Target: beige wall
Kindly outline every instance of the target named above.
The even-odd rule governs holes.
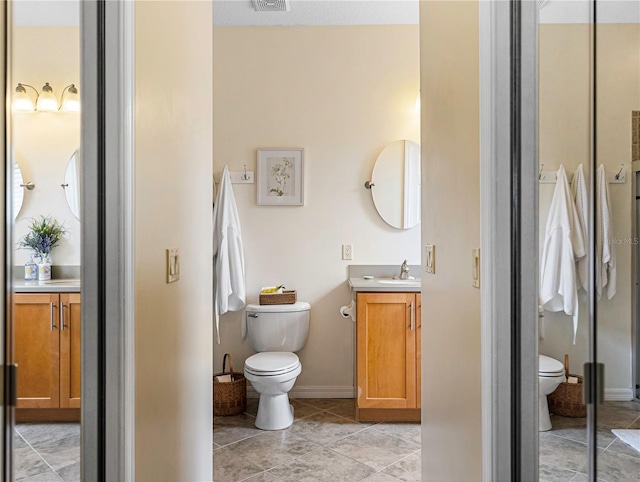
[[[64,181],[67,162],[80,144],[80,113],[61,113],[35,112],[31,113],[13,113],[12,118],[12,138],[15,157],[22,171],[24,182],[31,181],[37,186],[31,192],[25,189],[23,206],[16,220],[14,236],[17,241],[28,232],[29,218],[36,218],[40,215],[51,216],[65,225],[69,232],[62,244],[51,252],[54,265],[80,265],[80,224],[70,211],[61,185]],[[49,82],[59,100],[65,86],[74,83],[80,90],[79,77],[79,27],[15,27],[12,32],[12,75],[11,92],[15,91],[18,82],[29,84],[40,91],[45,82]],[[30,251],[15,250],[14,265],[23,265],[30,257]],[[27,87],[27,92],[35,101],[35,93]]]
[[[420,52],[421,60],[423,189],[422,204],[422,242],[436,245],[436,274],[423,274],[422,383],[422,468],[423,480],[480,480],[482,472],[481,394],[480,290],[471,287],[471,250],[480,246],[479,131],[479,83],[478,2],[420,2]]]
[[[212,74],[211,59],[212,18],[210,2],[137,2],[135,8],[135,179],[136,372],[135,460],[136,480],[143,482],[205,481],[212,479],[212,389],[211,380],[212,328],[212,246],[211,229],[212,167]],[[165,284],[165,248],[178,247],[181,253],[181,280],[172,284]]]
[[[307,346],[300,353],[303,369],[294,390],[330,396],[353,396],[354,323],[341,317],[338,310],[352,299],[346,280],[348,264],[390,264],[399,266],[405,258],[409,264],[419,264],[420,228],[403,231],[391,228],[378,215],[363,182],[370,178],[376,158],[387,145],[401,138],[419,142],[419,120],[414,106],[419,89],[419,45],[417,26],[318,27],[214,28],[214,171],[218,176],[226,163],[232,170],[256,170],[256,149],[263,147],[301,147],[305,149],[305,199],[303,207],[256,206],[256,185],[233,184],[242,227],[245,252],[247,300],[256,303],[260,287],[282,283],[298,292],[298,299],[311,303],[311,328]],[[240,324],[243,312],[224,315],[221,319],[221,345],[214,345],[214,370],[220,371],[224,352],[232,354],[237,372],[242,370],[244,360],[254,351],[241,339]],[[353,244],[353,261],[341,260],[341,244]]]
[[[598,112],[598,164],[604,163],[607,170],[616,172],[623,163],[627,174],[626,184],[609,184],[613,216],[614,237],[622,242],[617,245],[617,294],[610,301],[603,297],[598,305],[599,339],[599,361],[606,364],[605,386],[607,398],[631,398],[632,381],[631,376],[631,297],[632,293],[631,266],[632,233],[631,210],[633,199],[631,188],[631,110],[640,109],[640,26],[636,24],[607,24],[598,26]],[[583,24],[550,24],[540,26],[540,109],[539,113],[540,161],[546,170],[555,170],[561,162],[572,173],[581,162],[587,167],[589,160],[590,135],[589,131],[590,107],[590,26]],[[545,339],[540,342],[540,352],[562,361],[565,353],[570,355],[571,373],[582,374],[582,366],[588,356],[588,310],[584,297],[580,304],[580,318],[576,345],[572,344],[572,322],[569,316],[553,313],[545,313]],[[542,243],[542,239],[555,184],[540,184],[540,239]]]

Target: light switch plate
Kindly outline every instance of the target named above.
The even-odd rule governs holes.
[[[427,273],[435,274],[435,245],[431,244],[427,244],[425,248],[426,248],[425,253],[425,269]]]
[[[180,278],[180,269],[179,248],[167,248],[166,251],[166,282],[168,283],[177,282]]]
[[[472,248],[472,286],[476,288],[480,288],[480,248]]]

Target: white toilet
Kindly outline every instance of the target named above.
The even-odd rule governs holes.
[[[279,430],[289,427],[293,422],[293,409],[289,402],[288,393],[294,385],[297,377],[301,372],[301,364],[296,353],[305,346],[308,337],[310,304],[305,302],[297,302],[293,304],[271,305],[262,305],[250,304],[246,306],[247,339],[251,347],[258,352],[245,361],[244,374],[246,379],[250,381],[255,390],[260,396],[255,426],[264,430]]]
[[[547,396],[555,391],[561,383],[565,381],[565,370],[563,364],[559,361],[553,358],[539,354],[539,431],[549,431],[552,427],[549,414]]]

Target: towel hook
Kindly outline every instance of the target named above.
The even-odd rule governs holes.
[[[620,180],[621,175],[624,168],[624,164],[621,164],[620,166],[620,170],[618,172],[615,176],[616,181],[617,180]]]
[[[539,180],[543,179],[542,178],[542,175],[544,164],[541,164],[539,170]]]
[[[364,186],[366,189],[370,189],[376,185],[370,181],[366,181],[364,184]]]
[[[242,180],[249,180],[249,178],[247,174],[246,164],[243,165],[244,173],[242,177]]]
[[[32,182],[30,181],[25,184],[20,184],[20,187],[26,188],[27,190],[31,190],[35,189],[35,184]]]

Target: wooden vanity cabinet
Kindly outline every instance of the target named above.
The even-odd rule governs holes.
[[[420,421],[420,376],[421,350],[420,346],[421,316],[421,293],[389,292],[379,292],[363,293],[359,292],[356,296],[357,310],[356,324],[357,338],[356,357],[357,385],[356,418],[361,421]]]
[[[18,367],[17,390],[17,406],[16,417],[18,421],[62,421],[79,420],[80,413],[81,339],[81,301],[79,293],[15,293],[14,298],[13,331],[14,339],[14,359]]]

